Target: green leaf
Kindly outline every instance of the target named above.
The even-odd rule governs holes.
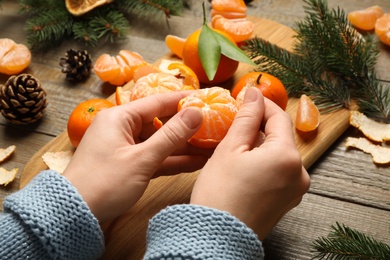
[[[212,31],[217,39],[221,47],[221,53],[231,59],[241,62],[247,63],[252,65],[256,65],[244,52],[223,35],[214,31]]]
[[[221,53],[221,46],[219,41],[216,36],[214,31],[210,29],[205,23],[202,27],[198,43],[198,51],[201,62],[207,76],[209,80],[213,80],[215,76],[219,64]]]

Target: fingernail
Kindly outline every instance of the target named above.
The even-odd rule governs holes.
[[[196,108],[188,108],[187,107],[181,116],[182,121],[186,124],[188,128],[193,129],[198,127],[201,123],[203,118],[200,110]]]
[[[244,101],[244,103],[248,103],[256,101],[258,99],[258,95],[257,91],[255,87],[248,87],[245,92]]]

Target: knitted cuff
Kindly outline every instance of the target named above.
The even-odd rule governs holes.
[[[25,187],[21,190],[9,196],[4,200],[3,207],[6,212],[12,212],[18,216],[33,232],[37,236],[52,259],[97,259],[102,253],[104,249],[104,237],[97,220],[90,211],[88,207],[79,194],[76,189],[66,178],[54,171],[47,170],[42,172],[38,175]]]
[[[167,208],[163,210],[150,220],[147,235],[147,247],[145,259],[241,259],[261,259],[264,257],[261,243],[256,234],[242,222],[228,213],[201,206],[193,205],[175,205]]]

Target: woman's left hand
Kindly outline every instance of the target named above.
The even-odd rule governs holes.
[[[208,150],[198,149],[190,145],[187,141],[199,128],[203,119],[201,111],[196,108],[185,109],[177,113],[177,105],[180,99],[186,96],[189,92],[177,92],[169,94],[155,95],[118,106],[100,111],[95,118],[85,134],[64,174],[77,189],[90,208],[92,212],[101,223],[115,218],[126,212],[130,208],[140,199],[148,185],[151,178],[163,175],[170,175],[185,172],[191,172],[199,169],[204,166],[212,151]],[[170,118],[157,132],[152,124],[154,117],[165,119]]]

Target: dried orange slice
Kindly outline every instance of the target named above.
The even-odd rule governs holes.
[[[300,98],[297,111],[296,118],[296,128],[301,131],[304,132],[308,132],[313,131],[317,129],[320,123],[320,115],[319,111],[317,107],[313,102],[307,95],[303,94]]]
[[[90,11],[99,6],[109,3],[110,3],[114,0],[90,0],[86,1],[74,0],[67,0],[65,1],[67,10],[72,14],[76,16],[79,16],[84,14]]]
[[[390,13],[387,13],[382,16],[383,17],[378,18],[375,24],[375,32],[378,36],[381,42],[382,42],[385,44],[390,46]]]
[[[377,5],[375,5],[362,10],[353,11],[348,14],[348,19],[354,27],[359,29],[368,31],[369,30],[373,30],[375,27],[376,20],[383,15],[383,11],[381,7]]]
[[[185,98],[181,99],[178,105],[178,111],[188,107],[197,107],[201,109],[203,114],[203,120],[201,128],[190,138],[189,142],[195,146],[205,148],[213,148],[217,146],[220,141],[224,138],[233,121],[235,116],[238,111],[238,106],[235,99],[231,96],[229,91],[221,87],[212,87],[210,88],[198,89]]]
[[[232,37],[235,42],[242,42],[250,38],[254,30],[254,25],[252,21],[250,21],[245,18],[228,19],[220,15],[215,15],[212,19],[212,23],[211,23],[213,28],[224,32],[228,34]]]
[[[183,50],[186,39],[173,35],[167,35],[165,39],[166,46],[170,49],[170,51],[180,58],[182,58]]]

